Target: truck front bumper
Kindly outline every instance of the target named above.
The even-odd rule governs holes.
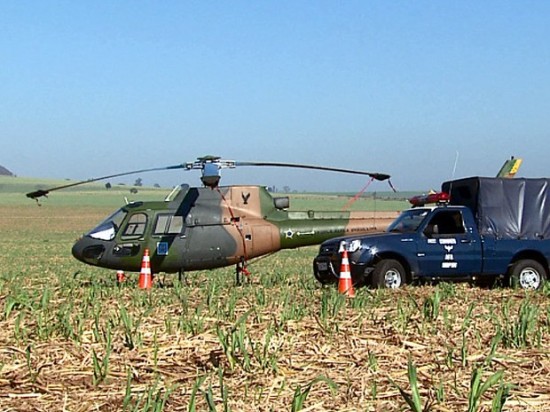
[[[317,256],[313,262],[313,269],[315,278],[322,284],[326,284],[335,283],[339,280],[339,271],[335,270],[335,262],[328,256]],[[337,263],[338,267],[339,267],[339,262]]]
[[[324,255],[318,255],[313,262],[313,269],[315,278],[321,283],[324,284],[337,283],[340,277],[341,259],[339,255],[330,256]],[[365,266],[361,264],[356,264],[350,260],[350,269],[352,280],[355,285],[363,284],[365,280]]]

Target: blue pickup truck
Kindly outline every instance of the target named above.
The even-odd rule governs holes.
[[[476,281],[483,283],[500,278],[506,283],[525,289],[541,289],[549,275],[550,243],[550,179],[513,179],[472,177],[443,183],[442,192],[447,193],[448,203],[431,207],[416,207],[405,211],[381,234],[339,237],[324,242],[314,260],[313,266],[315,278],[322,283],[337,282],[343,247],[348,251],[351,275],[355,284],[365,284],[378,288],[398,288],[405,284],[419,280]]]

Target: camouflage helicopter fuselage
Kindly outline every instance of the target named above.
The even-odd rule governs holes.
[[[125,205],[76,242],[72,250],[73,255],[82,262],[92,265],[126,271],[140,271],[142,258],[145,248],[150,250],[152,271],[169,273],[214,268],[243,263],[250,259],[285,249],[317,244],[334,237],[352,234],[361,234],[382,230],[382,226],[376,228],[374,212],[288,211],[288,197],[273,198],[263,186],[231,186],[214,188],[198,188],[182,185],[176,197],[170,201],[148,202],[136,202]]]

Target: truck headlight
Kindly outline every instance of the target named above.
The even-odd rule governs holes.
[[[358,239],[351,241],[348,248],[349,253],[350,252],[355,252],[361,249],[362,248],[362,244],[360,240]]]

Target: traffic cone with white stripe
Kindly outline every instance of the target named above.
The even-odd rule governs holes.
[[[349,262],[347,249],[344,247],[342,252],[342,256],[340,270],[338,289],[341,294],[344,294],[348,297],[355,297],[355,292],[352,281]]]
[[[152,286],[152,276],[150,264],[149,250],[150,249],[146,248],[143,255],[141,269],[138,284],[139,288],[144,289],[150,289]]]

